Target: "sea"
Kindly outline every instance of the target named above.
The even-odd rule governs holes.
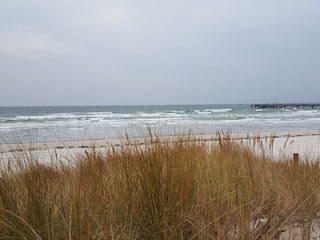
[[[148,135],[149,130],[158,135],[191,134],[201,134],[221,132],[249,132],[289,130],[320,130],[320,107],[306,107],[302,108],[294,107],[267,109],[257,109],[248,104],[209,104],[207,105],[151,105],[129,106],[56,106],[24,107],[0,107],[0,143],[33,142],[78,140],[101,139],[131,137],[142,137]]]

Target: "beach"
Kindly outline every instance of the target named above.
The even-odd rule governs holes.
[[[183,240],[223,239],[268,240],[292,240],[320,239],[320,62],[319,53],[320,1],[200,1],[97,1],[90,2],[42,1],[0,1],[0,58],[1,62],[0,115],[0,239],[94,240],[99,239],[145,240],[154,239]]]
[[[281,157],[285,156],[289,157],[296,153],[299,154],[300,159],[319,160],[320,152],[320,130],[297,130],[293,131],[279,131],[271,132],[265,131],[261,132],[233,133],[228,132],[226,133],[199,134],[191,135],[177,135],[159,136],[173,141],[183,138],[187,140],[198,141],[205,141],[209,144],[214,144],[218,142],[219,138],[219,134],[221,138],[228,136],[234,141],[243,143],[249,146],[254,144],[254,140],[259,139],[260,143],[263,144],[268,156],[276,160]],[[93,148],[98,151],[105,151],[112,148],[116,149],[132,145],[144,145],[149,144],[153,141],[148,137],[134,137],[129,139],[123,138],[117,138],[89,140],[75,141],[55,141],[0,144],[0,153],[1,159],[13,159],[19,155],[23,156],[27,153],[42,162],[50,162],[54,159],[61,160],[70,160],[81,154]]]

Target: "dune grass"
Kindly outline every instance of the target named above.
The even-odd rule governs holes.
[[[218,140],[214,143],[199,139],[195,139],[189,135],[178,138],[161,138],[150,134],[150,138],[144,140],[144,145],[128,138],[121,147],[113,147],[103,152],[93,149],[82,155],[75,155],[72,163],[41,164],[39,160],[30,154],[18,157],[7,166],[1,168],[0,189],[0,239],[173,239],[277,239],[283,234],[289,234],[296,228],[302,238],[309,239],[313,224],[318,219],[317,213],[320,209],[320,166],[318,161],[301,161],[293,164],[291,157],[283,156],[275,162],[268,154],[272,142],[265,144],[258,137],[250,141],[233,141],[228,134],[217,134]]]

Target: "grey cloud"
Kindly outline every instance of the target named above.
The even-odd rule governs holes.
[[[318,95],[320,71],[318,67],[320,62],[320,18],[318,11],[320,5],[319,1],[255,1],[251,0],[237,1],[171,1],[167,0],[154,2],[145,0],[133,1],[85,1],[67,0],[47,1],[33,0],[19,2],[6,0],[0,2],[0,55],[1,73],[0,105],[39,104],[43,105],[94,104],[136,104],[213,103],[236,103],[264,101],[279,95],[283,101],[295,100],[293,94],[300,101],[317,101]],[[14,96],[9,92],[13,89],[19,93]],[[23,93],[27,86],[29,93]],[[312,88],[304,87],[304,82]],[[301,94],[296,94],[298,88]]]

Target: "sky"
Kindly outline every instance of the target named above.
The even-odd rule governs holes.
[[[301,103],[320,102],[320,0],[314,0],[240,0],[163,0],[159,1],[141,0],[88,0],[0,0],[0,106],[97,105],[142,105],[165,104],[220,104],[243,103]]]

